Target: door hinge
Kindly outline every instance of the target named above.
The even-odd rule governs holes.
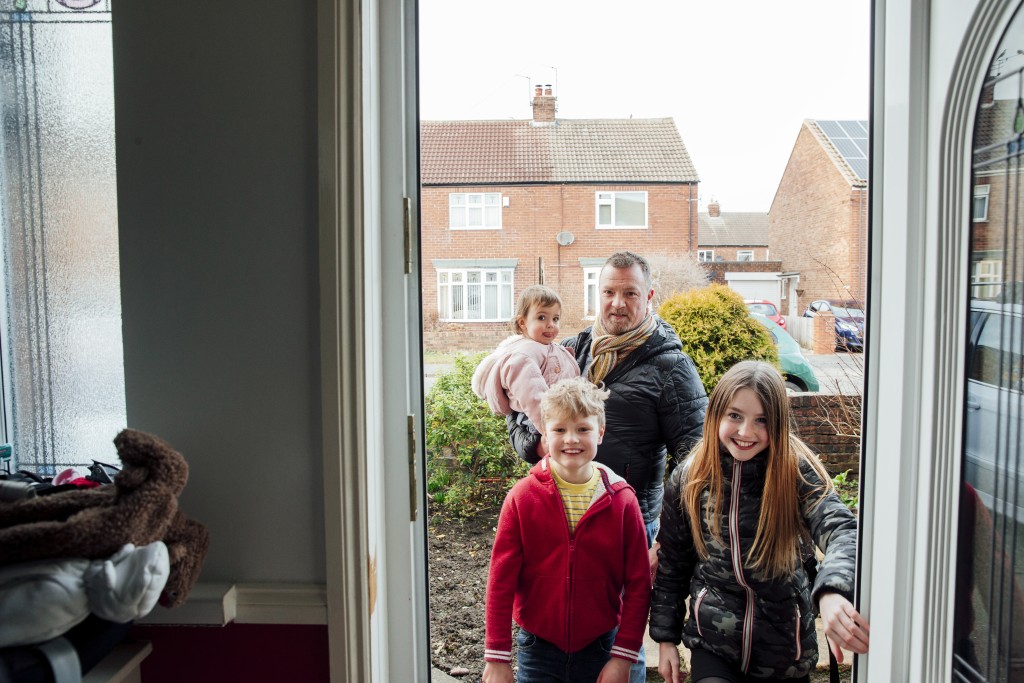
[[[409,489],[410,515],[410,521],[415,522],[417,518],[417,510],[418,506],[417,499],[416,455],[416,447],[415,424],[414,415],[407,415],[408,444]]]
[[[404,242],[405,266],[405,274],[411,274],[413,269],[413,235],[412,206],[410,197],[403,197]]]

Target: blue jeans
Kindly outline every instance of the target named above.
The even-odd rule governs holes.
[[[566,653],[550,642],[539,638],[521,627],[516,637],[517,643],[518,683],[592,683],[596,681],[601,671],[610,658],[610,653],[614,642],[616,628],[600,636],[578,652]]]

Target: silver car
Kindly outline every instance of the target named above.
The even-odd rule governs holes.
[[[965,458],[965,478],[976,490],[983,503],[995,513],[1013,517],[1020,522],[1024,522],[1024,470],[1022,466],[1021,420],[1024,402],[1024,308],[1020,305],[975,300],[971,305],[967,366],[968,370],[964,442]]]

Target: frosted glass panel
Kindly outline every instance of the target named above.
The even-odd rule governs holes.
[[[111,438],[126,424],[120,309],[114,149],[114,123],[110,5],[106,0],[52,0],[48,1],[0,0],[0,104],[3,110],[2,232],[4,289],[2,336],[7,430],[18,466],[48,472],[58,466],[115,459]]]

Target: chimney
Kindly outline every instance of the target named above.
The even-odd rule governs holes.
[[[720,205],[716,200],[712,200],[712,201],[708,206],[708,216],[714,218],[720,216]]]
[[[533,110],[533,125],[555,125],[556,102],[557,98],[553,95],[551,84],[542,85],[536,85],[532,104]]]

